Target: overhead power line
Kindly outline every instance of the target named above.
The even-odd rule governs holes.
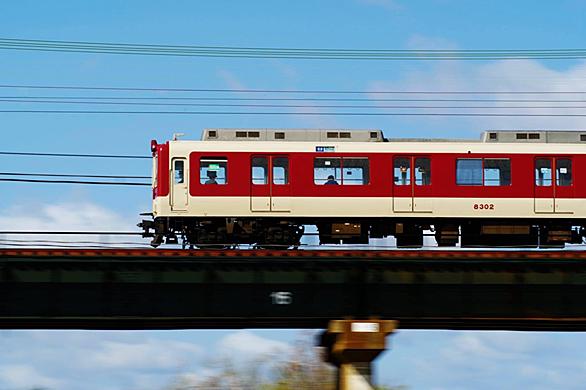
[[[32,173],[10,172],[0,172],[0,176],[9,176],[32,177],[61,177],[84,178],[98,178],[121,179],[151,179],[151,176],[144,176],[122,175],[103,175],[81,174],[65,174],[43,173]]]
[[[183,45],[146,44],[74,41],[18,39],[10,38],[0,38],[0,49],[9,50],[21,50],[43,52],[58,52],[126,55],[163,56],[217,58],[269,58],[319,60],[472,60],[552,59],[557,60],[579,59],[586,58],[586,49],[577,48],[561,49],[484,49],[462,50],[438,50],[424,49],[420,50],[313,48],[256,47]]]
[[[255,115],[259,116],[278,115],[328,116],[439,116],[462,117],[586,117],[586,114],[577,114],[533,113],[489,113],[477,112],[471,113],[439,112],[337,112],[319,112],[309,111],[303,112],[289,111],[291,112],[267,111],[260,112],[252,111],[148,111],[117,111],[95,110],[26,110],[0,110],[0,113],[17,113],[40,114],[115,114],[138,115],[243,115]]]
[[[0,231],[0,235],[4,236],[5,235],[141,235],[145,233],[141,232],[117,231],[15,231],[8,230],[4,231]]]
[[[454,99],[436,98],[432,99],[410,98],[327,98],[305,97],[288,98],[272,97],[171,97],[132,97],[128,96],[124,97],[118,96],[0,96],[0,99],[14,99],[19,102],[31,99],[40,99],[61,100],[66,101],[91,99],[100,101],[104,100],[123,101],[121,100],[138,101],[155,101],[159,100],[164,101],[250,101],[254,102],[259,101],[311,101],[344,102],[489,102],[506,103],[510,102],[523,103],[537,102],[544,103],[586,103],[586,99],[485,99],[474,98],[458,99]]]
[[[89,181],[67,180],[56,180],[34,179],[5,178],[0,178],[0,182],[10,182],[33,183],[40,183],[63,184],[70,184],[93,185],[103,185],[126,186],[151,186],[151,183],[133,182],[123,182],[101,181]]]
[[[28,156],[51,157],[65,157],[88,158],[103,158],[126,159],[151,159],[151,156],[127,155],[119,155],[97,154],[83,154],[61,153],[48,153],[26,152],[0,151],[0,155],[21,156]]]
[[[515,106],[482,106],[474,105],[470,106],[404,105],[351,105],[347,104],[343,105],[321,104],[272,104],[230,103],[178,103],[144,102],[133,102],[109,101],[101,100],[97,101],[89,100],[72,100],[64,101],[37,99],[4,99],[0,98],[0,102],[11,103],[57,104],[82,105],[103,105],[126,106],[151,106],[196,107],[217,107],[221,108],[232,107],[259,108],[344,108],[354,109],[359,108],[384,109],[395,109],[399,108],[412,109],[584,109],[586,106]]]
[[[495,91],[485,90],[473,91],[451,90],[370,90],[342,90],[320,89],[293,90],[291,89],[245,89],[215,88],[171,88],[149,87],[121,87],[99,86],[52,85],[29,85],[7,84],[0,84],[0,88],[11,89],[21,88],[32,89],[63,90],[113,91],[157,92],[175,92],[179,93],[188,92],[233,93],[271,93],[278,94],[282,93],[291,94],[362,94],[366,95],[387,94],[401,94],[456,95],[529,95],[533,94],[538,95],[575,94],[586,94],[586,91],[572,91],[568,90],[558,91],[529,90],[521,91]]]

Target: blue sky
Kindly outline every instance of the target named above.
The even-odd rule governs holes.
[[[305,1],[155,1],[46,2],[25,0],[0,4],[0,37],[13,38],[164,44],[323,48],[396,49],[492,49],[581,48],[586,34],[586,2],[575,0],[550,2],[520,1],[479,2],[448,0],[413,1],[385,0]],[[559,61],[393,62],[155,57],[68,53],[48,53],[0,50],[0,84],[188,88],[319,89],[374,91],[381,90],[493,90],[509,92],[524,90],[586,90],[586,62],[579,60]],[[43,384],[54,388],[77,389],[87,377],[100,389],[152,388],[181,371],[201,374],[210,349],[236,350],[239,343],[252,349],[237,356],[242,359],[257,346],[284,347],[298,336],[298,330],[284,331],[222,332],[0,332],[0,348],[5,351],[0,358],[0,389],[24,389],[27,385]],[[476,138],[487,128],[585,128],[584,118],[454,118],[255,116],[89,115],[0,114],[1,150],[78,153],[148,154],[149,139],[168,140],[174,132],[185,132],[187,138],[197,138],[205,127],[321,127],[382,128],[387,136],[458,137]],[[403,332],[393,336],[394,349],[379,360],[376,374],[383,382],[408,385],[411,389],[580,388],[586,354],[578,347],[586,342],[584,334],[423,332]],[[131,229],[150,204],[149,189],[39,185],[0,183],[3,205],[0,214],[0,229],[64,228],[96,230]],[[0,157],[2,171],[149,175],[149,161],[114,161],[12,157]],[[39,96],[107,96],[113,94],[0,88],[0,95]],[[169,349],[167,360],[127,359],[123,356]],[[64,364],[77,355],[94,358],[95,370],[76,362],[74,371]],[[99,358],[106,354],[119,357],[115,367]],[[0,102],[0,109],[34,107]],[[117,373],[108,379],[105,371]],[[130,92],[124,96],[140,96]]]

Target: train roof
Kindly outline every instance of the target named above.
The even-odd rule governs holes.
[[[575,144],[586,143],[586,131],[566,130],[491,130],[483,132],[479,140],[463,139],[431,138],[385,138],[382,130],[374,129],[272,129],[212,128],[203,130],[202,141],[263,141],[286,142],[409,142],[455,142],[512,143],[564,143]]]

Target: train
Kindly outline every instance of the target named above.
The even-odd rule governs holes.
[[[381,130],[361,129],[221,129],[204,129],[201,140],[184,140],[176,136],[164,143],[151,142],[153,171],[152,180],[152,210],[139,225],[154,247],[167,243],[192,248],[225,248],[242,245],[258,248],[297,248],[307,226],[316,226],[320,244],[368,244],[372,239],[394,237],[397,247],[422,247],[426,235],[434,236],[437,246],[561,248],[568,244],[582,243],[586,234],[586,176],[580,173],[586,171],[586,131],[518,130],[484,131],[479,140],[399,138],[386,138]]]

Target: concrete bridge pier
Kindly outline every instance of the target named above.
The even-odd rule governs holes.
[[[386,349],[386,336],[393,332],[397,327],[397,321],[387,320],[334,320],[329,323],[328,328],[321,336],[320,345],[326,348],[325,360],[338,368],[338,390],[373,390],[372,363],[377,356]]]

